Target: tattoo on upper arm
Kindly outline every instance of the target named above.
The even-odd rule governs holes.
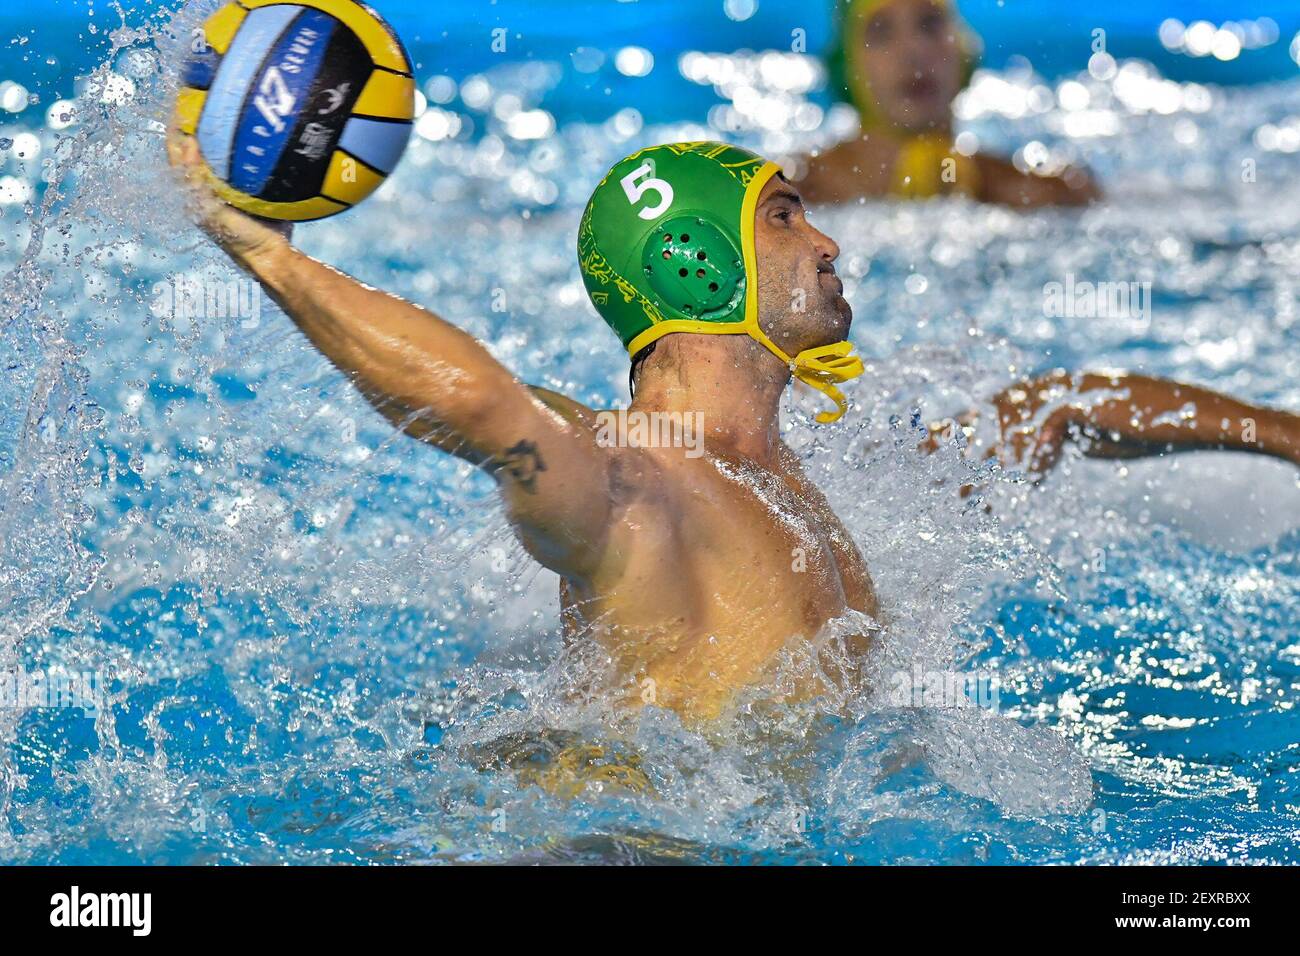
[[[499,467],[509,473],[522,488],[530,493],[535,491],[536,478],[538,473],[547,469],[535,443],[527,440],[522,440],[505,451]]]

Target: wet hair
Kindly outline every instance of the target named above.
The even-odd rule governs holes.
[[[642,366],[645,361],[654,351],[658,341],[657,339],[638,351],[631,361],[629,372],[629,390],[631,397],[635,398],[635,392],[636,380]]]

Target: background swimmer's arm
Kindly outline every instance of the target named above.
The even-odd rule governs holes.
[[[344,373],[382,414],[409,434],[488,470],[497,480],[522,543],[537,560],[563,576],[582,577],[599,559],[609,516],[610,455],[597,445],[586,408],[522,384],[470,335],[420,307],[364,284],[292,248],[284,231],[229,207],[199,183],[194,191],[199,223],[240,266],[252,273],[310,341]],[[198,159],[192,138],[170,139],[173,162],[187,168]]]
[[[1069,373],[1059,370],[1004,390],[993,400],[999,415],[1002,461],[1020,463],[1034,473],[1044,473],[1057,464],[1066,441],[1078,441],[1085,456],[1098,458],[1130,458],[1193,450],[1237,450],[1274,456],[1300,465],[1300,415],[1247,404],[1203,388],[1129,373]]]
[[[975,157],[980,175],[979,199],[985,202],[998,203],[1017,208],[1031,208],[1051,205],[1082,206],[1101,199],[1101,191],[1090,175],[1083,169],[1073,167],[1058,176],[1043,176],[1023,173],[1010,163],[997,157],[980,154]]]

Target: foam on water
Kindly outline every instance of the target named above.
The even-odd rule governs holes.
[[[1142,102],[1163,81],[1137,63],[1104,80],[1082,76],[1108,135],[1065,135],[1070,118],[1055,104],[1008,119],[989,90],[963,105],[968,127],[993,146],[1044,142],[1050,161],[1079,156],[1106,173],[1115,200],[1093,211],[1022,214],[957,201],[867,204],[816,212],[818,224],[840,241],[856,340],[872,361],[843,426],[809,425],[810,395],[792,394],[785,434],[858,541],[882,599],[885,624],[860,683],[840,679],[838,637],[877,622],[832,621],[812,652],[792,647],[773,677],[715,725],[690,727],[654,706],[629,715],[608,703],[606,663],[588,646],[561,646],[555,581],[515,545],[486,476],[394,433],[263,298],[256,313],[186,316],[162,303],[178,277],[240,278],[186,222],[161,150],[178,41],[198,19],[193,10],[168,29],[118,28],[112,58],[84,84],[71,128],[39,130],[42,157],[8,157],[8,171],[38,185],[29,204],[3,207],[3,419],[0,423],[0,672],[102,672],[107,685],[93,720],[72,708],[0,707],[0,858],[17,861],[654,860],[910,862],[1294,860],[1300,801],[1294,791],[1294,703],[1300,676],[1300,501],[1293,470],[1228,455],[1129,465],[1068,460],[1040,487],[946,447],[919,455],[919,422],[974,407],[1018,375],[1047,364],[1133,366],[1300,408],[1294,293],[1300,272],[1293,157],[1256,145],[1261,126],[1298,121],[1300,84],[1230,92],[1184,87],[1172,112]],[[585,303],[572,248],[586,193],[613,160],[646,142],[731,135],[781,155],[811,114],[790,94],[790,128],[748,127],[735,84],[729,132],[700,125],[568,124],[542,140],[516,140],[485,117],[477,138],[414,139],[399,172],[357,212],[298,230],[302,247],[369,282],[429,305],[482,340],[522,378],[605,408],[625,399],[626,356]],[[1060,319],[1044,315],[1044,286],[1067,275],[1154,283],[1150,319]],[[989,678],[998,708],[912,706],[897,697],[900,676],[934,673]],[[789,705],[781,693],[816,669],[830,687],[822,701]],[[514,67],[491,75],[494,95],[532,95]],[[1014,72],[983,79],[1030,91],[1043,81]],[[1244,185],[1236,173],[1246,150],[1258,159],[1259,181]],[[804,137],[831,136],[841,119],[834,111]]]

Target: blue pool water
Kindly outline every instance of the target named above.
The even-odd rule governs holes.
[[[902,706],[884,690],[796,708],[753,696],[730,721],[695,729],[652,707],[633,717],[573,696],[600,664],[560,648],[555,580],[515,547],[486,477],[392,433],[266,302],[232,315],[177,316],[160,299],[179,277],[236,278],[185,221],[159,150],[174,52],[152,7],[95,17],[114,37],[83,67],[63,33],[34,32],[28,87],[44,98],[0,126],[0,284],[0,601],[0,674],[86,674],[93,715],[71,706],[0,706],[0,860],[11,862],[458,862],[512,860],[1041,863],[1296,862],[1300,814],[1295,706],[1300,689],[1300,493],[1294,468],[1220,453],[1134,463],[1071,461],[1039,490],[992,470],[981,502],[955,495],[970,467],[954,448],[919,458],[910,421],[971,407],[1024,371],[1056,365],[1137,367],[1300,410],[1300,196],[1300,84],[1287,50],[1298,25],[1272,9],[1280,39],[1222,66],[1167,52],[1152,38],[1166,11],[1128,19],[1134,50],[1086,70],[1087,56],[1011,54],[1031,15],[1012,3],[971,6],[995,56],[961,106],[964,127],[993,150],[1090,164],[1110,197],[1099,209],[1019,214],[957,200],[816,210],[817,223],[839,241],[856,342],[872,362],[842,427],[809,426],[804,395],[792,396],[787,436],[858,540],[890,615],[891,630],[872,663],[877,673],[953,671],[995,682],[995,711]],[[515,13],[448,14],[447,39],[417,4],[392,4],[397,28],[445,50],[441,68],[421,67],[429,113],[396,176],[357,212],[298,230],[302,247],[369,282],[430,305],[480,338],[520,376],[605,408],[625,400],[626,358],[584,301],[572,246],[587,192],[614,159],[651,140],[729,136],[779,157],[835,135],[844,117],[826,106],[811,59],[725,52],[778,46],[792,14],[765,0],[751,18],[733,22],[715,5],[591,4],[582,28],[517,7],[532,52],[497,63],[454,42]],[[1044,285],[1066,278],[1153,283],[1147,318],[1057,319],[1044,313]],[[594,782],[572,800],[536,784],[547,757],[578,743],[644,776],[639,792]],[[635,43],[656,52],[649,77],[619,76],[616,50]],[[45,116],[56,97],[77,95],[77,123]],[[11,48],[0,81],[25,79]],[[96,73],[74,87],[65,71]]]

